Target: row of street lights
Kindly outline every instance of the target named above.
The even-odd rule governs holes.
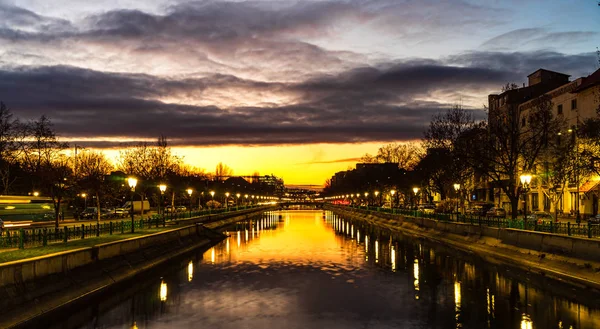
[[[134,195],[138,180],[134,177],[130,177],[126,179],[131,190],[131,196],[130,200],[131,206],[131,233],[135,233],[134,228],[135,224],[134,219]],[[252,201],[252,202],[262,200],[273,200],[277,198],[268,196],[251,195],[245,194],[244,196],[247,203],[250,196]],[[167,184],[158,185],[161,195],[159,207],[159,215],[161,212],[161,206],[163,202],[163,196],[167,188]],[[189,187],[186,191],[190,198],[189,197],[190,218],[192,213],[192,199],[193,189]],[[223,195],[225,195],[225,200],[226,206],[228,209],[228,200],[231,194],[227,192]],[[214,201],[215,191],[210,191],[211,197]],[[241,193],[236,193],[237,200],[239,203],[239,198],[241,197]],[[85,198],[85,193],[81,196]],[[164,210],[162,213],[164,217]]]

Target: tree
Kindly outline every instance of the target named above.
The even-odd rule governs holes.
[[[474,171],[474,167],[464,160],[463,148],[457,148],[457,145],[462,143],[469,132],[485,124],[475,120],[472,111],[466,110],[457,105],[440,114],[434,115],[427,130],[424,133],[423,145],[427,148],[427,152],[416,167],[420,173],[424,185],[429,186],[432,182],[434,191],[440,193],[442,200],[452,193],[453,189],[453,184],[458,183],[466,189]]]
[[[31,189],[40,190],[48,194],[52,197],[55,208],[55,224],[57,228],[60,215],[60,208],[62,199],[65,195],[68,185],[71,183],[72,167],[70,159],[63,154],[63,150],[67,148],[68,144],[59,141],[53,129],[50,119],[43,114],[38,120],[19,125],[18,130],[18,155],[21,165],[31,180]]]
[[[98,210],[97,215],[97,223],[99,224],[101,213],[101,203],[100,201],[102,192],[105,190],[105,178],[112,171],[113,167],[104,154],[96,151],[85,151],[78,156],[77,179],[78,186],[89,194],[96,196],[96,206]]]
[[[215,176],[216,180],[221,181],[223,180],[223,177],[230,176],[233,174],[233,170],[229,167],[221,162],[219,162],[216,167],[215,174]]]
[[[11,185],[15,182],[16,178],[13,174],[15,165],[19,163],[15,161],[15,156],[16,148],[15,150],[16,128],[19,124],[18,120],[13,119],[13,114],[4,103],[0,102],[0,182],[3,195],[4,194],[8,194]]]
[[[160,136],[155,146],[147,143],[142,143],[120,152],[117,168],[127,174],[136,176],[139,180],[136,189],[142,200],[145,200],[148,193],[157,193],[156,186],[168,179],[181,163],[181,158],[173,155],[170,148],[166,137]],[[142,214],[144,210],[142,201]]]
[[[551,98],[545,94],[529,102],[529,108],[524,108],[513,105],[504,108],[490,109],[487,129],[475,127],[468,145],[463,142],[461,153],[464,160],[495,183],[507,196],[511,202],[512,214],[513,219],[517,216],[518,200],[522,191],[518,183],[518,176],[520,172],[534,172],[538,166],[543,166],[540,162],[542,153],[553,145],[557,135],[564,123],[561,119],[553,117]]]

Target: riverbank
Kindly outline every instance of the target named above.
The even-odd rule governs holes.
[[[207,247],[221,240],[225,237],[215,230],[233,223],[251,218],[271,209],[269,206],[246,211],[234,212],[212,216],[208,224],[206,218],[186,219],[182,226],[153,234],[121,240],[29,259],[0,264],[0,327],[4,328],[24,325],[33,318],[64,307],[75,301],[87,298],[115,284],[124,282],[175,257],[188,253],[198,248]]]
[[[546,233],[497,228],[460,223],[444,222],[426,218],[418,218],[401,215],[396,215],[352,208],[327,205],[325,208],[344,218],[364,221],[374,225],[411,236],[450,246],[463,251],[475,253],[488,262],[496,264],[506,264],[530,272],[584,288],[593,289],[600,292],[600,240],[555,235]]]

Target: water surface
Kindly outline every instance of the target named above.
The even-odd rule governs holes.
[[[227,239],[208,250],[148,274],[138,280],[140,287],[133,286],[116,296],[86,305],[85,310],[69,321],[54,323],[55,328],[326,328],[508,328],[515,329],[538,328],[600,328],[597,297],[584,291],[575,290],[517,271],[489,265],[476,258],[439,246],[425,244],[421,241],[393,234],[356,222],[350,222],[328,212],[316,211],[267,212],[261,219],[238,224],[229,230]]]

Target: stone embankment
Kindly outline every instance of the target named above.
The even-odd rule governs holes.
[[[594,289],[600,291],[600,239],[592,239],[515,229],[497,228],[482,225],[440,221],[432,219],[384,213],[373,211],[328,205],[325,208],[344,218],[364,221],[374,225],[407,235],[424,239],[451,246],[457,249],[478,254],[488,262],[505,264],[517,267],[528,271],[575,285]]]
[[[203,247],[208,247],[226,237],[216,230],[233,223],[254,217],[272,209],[272,207],[263,207],[234,212],[180,220],[179,227],[162,232],[93,246],[29,259],[0,264],[0,328],[4,328],[24,325],[36,317],[58,309],[75,301],[85,299],[115,284],[129,280],[137,275],[169,260]]]

